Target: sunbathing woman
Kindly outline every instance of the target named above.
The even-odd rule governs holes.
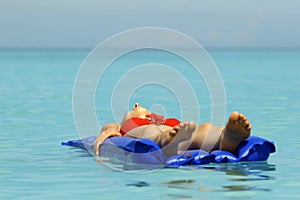
[[[114,136],[121,136],[135,138],[146,138],[154,141],[161,147],[165,155],[169,157],[176,154],[180,151],[199,149],[209,152],[216,149],[228,151],[234,153],[241,142],[250,136],[251,125],[245,116],[236,112],[232,112],[225,127],[221,127],[219,128],[210,123],[205,123],[196,127],[195,122],[186,122],[182,123],[178,120],[174,118],[165,119],[159,115],[151,113],[145,108],[136,103],[133,108],[125,115],[121,124],[108,124],[104,125],[100,133],[97,137],[94,143],[94,151],[97,156],[99,153],[99,148],[107,138]]]

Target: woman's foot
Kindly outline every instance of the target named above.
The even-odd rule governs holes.
[[[220,145],[220,150],[224,150],[229,151],[233,153],[235,153],[236,150],[240,143],[250,136],[251,128],[252,128],[249,121],[247,119],[243,114],[239,114],[238,112],[232,112],[226,125],[222,133]]]
[[[183,122],[185,123],[180,123],[180,124],[174,127],[169,131],[169,135],[167,139],[167,143],[173,142],[171,143],[177,143],[177,144],[183,141],[187,140],[191,138],[193,132],[195,131],[196,127],[195,123],[193,122]]]

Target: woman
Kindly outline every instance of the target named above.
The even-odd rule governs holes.
[[[99,153],[99,148],[107,138],[114,136],[121,136],[135,138],[146,138],[154,141],[161,147],[166,156],[171,156],[177,154],[178,150],[181,151],[197,149],[201,149],[210,152],[208,151],[219,149],[235,153],[238,145],[250,135],[251,127],[250,123],[244,115],[237,112],[232,112],[225,127],[221,127],[219,128],[210,123],[205,123],[196,127],[195,122],[187,122],[181,123],[178,119],[172,118],[164,119],[164,117],[151,113],[148,110],[137,103],[135,103],[133,109],[126,113],[120,125],[113,123],[104,125],[100,133],[97,137],[94,143],[94,151],[97,156]]]

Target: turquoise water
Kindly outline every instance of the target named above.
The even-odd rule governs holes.
[[[275,141],[278,151],[272,155],[267,162],[258,162],[227,164],[212,164],[199,167],[195,166],[186,167],[179,169],[164,169],[145,173],[121,172],[110,168],[97,162],[87,153],[80,150],[61,146],[60,142],[79,138],[74,124],[72,110],[72,91],[77,71],[81,63],[89,52],[84,50],[0,50],[0,57],[0,120],[0,151],[1,155],[0,166],[0,199],[52,199],[56,198],[99,199],[121,199],[136,198],[151,199],[155,198],[168,199],[196,198],[217,199],[298,199],[300,195],[299,189],[300,163],[298,158],[300,146],[298,126],[300,119],[299,87],[300,83],[300,51],[209,51],[221,74],[224,82],[227,98],[226,104],[227,110],[227,117],[232,110],[237,110],[246,114],[252,124],[253,129],[252,134]],[[162,102],[174,116],[178,116],[178,103],[171,98],[162,98],[161,94],[155,98],[144,93],[150,88],[142,88],[133,95],[129,102],[140,101],[148,107],[154,101]],[[105,101],[101,102],[99,98],[105,99],[105,95],[98,92],[96,96],[96,104],[97,116],[102,124],[112,119],[109,107]],[[201,111],[201,122],[209,121],[209,103],[207,91],[203,90],[203,94],[199,95]],[[191,82],[199,83],[198,88],[204,87],[202,82],[191,78]],[[147,62],[146,58],[141,55],[139,62]],[[106,85],[103,89],[110,90],[111,85]],[[166,92],[162,89],[161,93]]]

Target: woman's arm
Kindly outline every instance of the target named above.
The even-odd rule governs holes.
[[[120,132],[120,126],[119,124],[115,124],[111,123],[112,124],[107,124],[103,126],[101,132],[97,137],[94,143],[94,151],[96,155],[99,155],[99,148],[104,142],[107,138],[114,136],[122,136]]]

